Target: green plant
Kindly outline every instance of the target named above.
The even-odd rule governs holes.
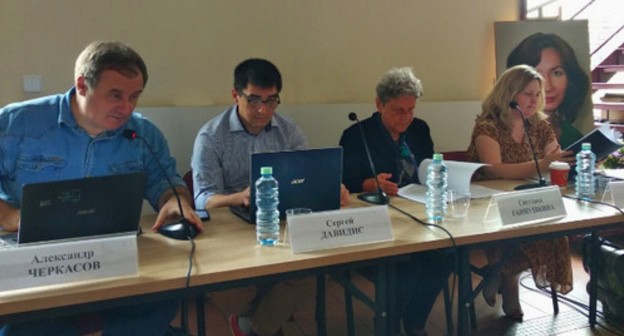
[[[602,164],[602,165],[605,169],[609,169],[624,168],[624,147],[623,147],[618,150],[612,153],[606,158]]]

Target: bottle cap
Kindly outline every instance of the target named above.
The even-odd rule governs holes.
[[[581,148],[583,150],[591,150],[591,143],[582,143]]]
[[[260,171],[261,175],[268,175],[272,174],[272,167],[261,167]]]
[[[442,161],[443,159],[443,154],[439,153],[434,153],[433,156],[433,160],[436,161]]]

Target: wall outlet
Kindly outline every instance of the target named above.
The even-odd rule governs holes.
[[[42,76],[40,75],[23,75],[23,86],[24,92],[29,92],[33,93],[42,92]]]

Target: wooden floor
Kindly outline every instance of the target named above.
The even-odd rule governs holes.
[[[577,336],[598,335],[603,336],[624,335],[624,331],[600,321],[601,325],[594,329],[589,328],[587,311],[582,309],[579,311],[565,304],[560,300],[560,313],[555,316],[549,294],[536,292],[532,279],[527,272],[521,281],[521,296],[525,322],[515,323],[503,316],[500,297],[497,298],[497,306],[489,307],[480,295],[476,300],[477,328],[472,334],[477,336],[506,335],[554,335]],[[330,280],[327,285],[327,321],[328,335],[347,335],[342,287]],[[310,302],[305,308],[295,314],[293,320],[283,327],[283,334],[287,336],[317,335],[314,317],[314,302]],[[587,305],[588,297],[585,288],[589,275],[584,271],[578,245],[573,243],[574,290],[565,297]],[[206,299],[207,321],[206,334],[212,336],[223,336],[230,335],[227,323],[228,314]],[[429,318],[426,329],[430,336],[446,334],[446,328],[443,301],[440,295]],[[356,320],[356,335],[373,335],[373,313],[361,303],[356,301],[354,305]],[[373,288],[369,282],[356,276],[353,280],[368,293],[374,293]],[[194,309],[191,305],[189,322],[191,334],[196,336]],[[472,262],[480,264],[484,261],[482,253],[475,253],[471,258]],[[476,283],[480,279],[475,277],[472,282]],[[173,325],[180,325],[177,318]],[[453,307],[454,317],[457,309]]]

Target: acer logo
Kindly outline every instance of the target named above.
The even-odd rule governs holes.
[[[305,178],[300,178],[302,179],[295,179],[291,180],[290,184],[293,185],[299,185],[304,183],[305,182]]]

